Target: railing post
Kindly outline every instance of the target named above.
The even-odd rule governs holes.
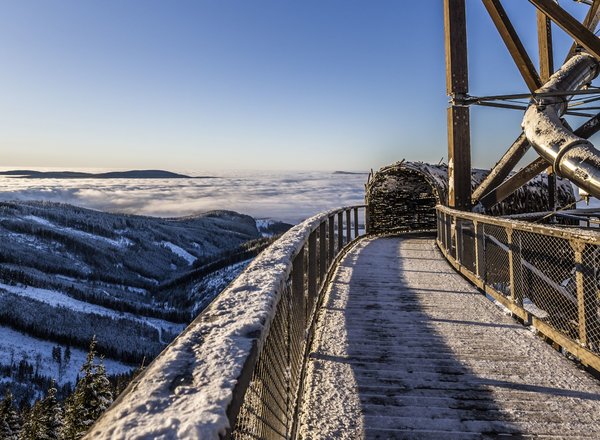
[[[436,222],[437,228],[437,240],[441,243],[443,243],[442,234],[443,232],[441,218],[441,213],[437,208],[436,211],[436,216],[437,224]]]
[[[455,236],[454,231],[455,233],[454,224],[454,219],[453,215],[449,214],[448,214],[446,218],[447,222],[447,226],[448,246],[448,253],[454,258],[456,258],[455,251]]]
[[[455,226],[456,248],[456,259],[462,266],[463,262],[463,238],[462,223],[462,219],[455,217]]]
[[[440,218],[441,236],[441,240],[444,246],[444,248],[446,251],[448,247],[447,243],[446,226],[446,214],[440,210],[439,213]]]
[[[301,347],[303,341],[305,336],[305,326],[307,311],[307,297],[305,291],[305,246],[303,246],[292,262],[292,272],[291,276],[292,288],[289,304],[289,313],[287,325],[288,331],[286,348],[287,354],[287,367],[289,374],[289,378],[286,384],[287,388],[286,397],[286,410],[287,414],[286,423],[286,430],[290,428],[289,424],[295,402],[292,392],[295,392],[299,377],[298,378],[299,371],[295,371],[295,363],[298,347]]]
[[[347,210],[346,211],[346,243],[348,243],[352,240],[351,233],[351,210],[349,209]]]
[[[359,234],[359,216],[358,207],[355,207],[354,210],[354,238],[358,238]]]
[[[344,242],[343,231],[343,211],[338,212],[338,253],[343,247]]]
[[[445,225],[446,243],[446,247],[447,253],[451,255],[452,247],[452,218],[450,214],[446,213],[445,216]]]
[[[582,242],[571,240],[570,244],[574,251],[574,259],[576,274],[576,282],[577,304],[578,319],[579,341],[581,345],[586,346],[587,344],[587,331],[586,326],[587,322],[586,317],[585,284],[583,266],[583,251],[585,246]]]
[[[574,259],[576,274],[577,306],[578,316],[579,342],[582,346],[589,346],[593,339],[600,335],[595,334],[599,331],[597,312],[598,300],[593,283],[593,276],[590,263],[584,260],[584,255],[586,244],[577,240],[571,240],[570,243],[574,251]]]
[[[314,231],[309,235],[308,246],[308,289],[307,302],[308,306],[306,311],[307,325],[309,321],[317,295],[317,242],[316,231]]]
[[[482,280],[485,276],[485,249],[484,228],[483,224],[479,223],[478,221],[474,221],[475,241],[475,260],[476,276]]]
[[[292,304],[298,305],[299,304],[305,304],[305,270],[304,266],[305,252],[305,245],[300,250],[298,254],[294,259],[292,265]],[[302,297],[303,301],[297,301]],[[300,314],[296,314],[302,316],[304,313]],[[294,315],[297,312],[293,311]]]
[[[326,221],[323,221],[319,227],[319,284],[323,285],[327,270],[327,239],[326,237],[327,233],[326,229],[327,229]]]
[[[513,302],[515,302],[515,298],[514,291],[515,293],[514,284],[514,259],[512,241],[512,229],[506,228],[507,241],[508,257],[509,283],[509,288],[510,296]]]
[[[332,263],[335,257],[335,238],[334,240],[335,232],[335,218],[333,215],[328,218],[328,225],[329,229],[328,238],[329,251],[328,260],[328,266]]]
[[[515,231],[511,228],[506,228],[508,251],[509,265],[509,275],[510,293],[512,301],[519,306],[523,306],[523,286],[521,262],[521,258],[520,239],[515,241]]]

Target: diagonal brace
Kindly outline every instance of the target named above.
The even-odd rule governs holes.
[[[487,209],[496,204],[501,202],[534,177],[545,170],[550,164],[540,157],[527,165],[483,196],[479,198],[479,202]],[[600,131],[600,113],[599,113],[579,127],[574,132],[575,135],[586,139]],[[487,178],[473,193],[481,193],[480,188],[486,182]],[[511,150],[505,154],[505,158]],[[493,187],[488,184],[487,188]],[[505,172],[506,168],[501,171]],[[497,181],[497,179],[492,180]]]
[[[534,91],[541,87],[542,83],[534,65],[527,53],[503,7],[500,0],[482,0],[497,29],[530,91]]]
[[[582,46],[593,56],[600,61],[600,39],[594,35],[591,31],[552,0],[528,0],[553,21],[575,40],[578,44]]]

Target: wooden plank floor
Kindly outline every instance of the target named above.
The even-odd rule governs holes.
[[[337,269],[319,323],[309,365],[301,414],[300,437],[306,439],[414,438],[434,439],[494,438],[503,435],[519,438],[600,438],[600,383],[545,343],[530,330],[515,322],[456,273],[445,261],[430,238],[390,238],[364,238],[345,257]]]

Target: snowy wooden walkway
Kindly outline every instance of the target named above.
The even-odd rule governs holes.
[[[301,437],[307,439],[413,438],[442,439],[485,438],[510,433],[516,437],[581,438],[600,438],[600,382],[578,368],[527,329],[514,321],[478,292],[446,263],[431,238],[392,238],[363,238],[344,258],[338,268],[325,302],[308,368],[300,428]]]

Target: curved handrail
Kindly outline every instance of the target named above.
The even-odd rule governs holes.
[[[283,318],[289,317],[285,334],[295,351],[305,353],[295,345],[305,343],[312,306],[317,304],[317,286],[324,282],[326,273],[336,255],[350,242],[359,235],[358,210],[365,207],[361,205],[328,211],[314,216],[291,229],[256,258],[148,367],[139,377],[134,380],[90,430],[85,438],[104,439],[157,438],[215,439],[231,435],[231,426],[235,424],[240,410],[246,403],[247,390],[253,380],[257,363]],[[290,381],[291,368],[288,364],[281,373]],[[294,329],[299,341],[291,340]],[[302,310],[301,316],[292,315],[292,306],[296,314]],[[284,409],[293,413],[294,406]],[[291,419],[284,434],[291,428]],[[298,396],[286,396],[289,401]]]
[[[460,211],[437,205],[438,227],[437,244],[444,255],[453,266],[474,284],[525,322],[531,324],[541,333],[571,353],[584,364],[600,372],[600,317],[598,313],[600,302],[597,294],[600,283],[599,269],[600,255],[600,231],[572,229],[511,219],[505,219]]]

